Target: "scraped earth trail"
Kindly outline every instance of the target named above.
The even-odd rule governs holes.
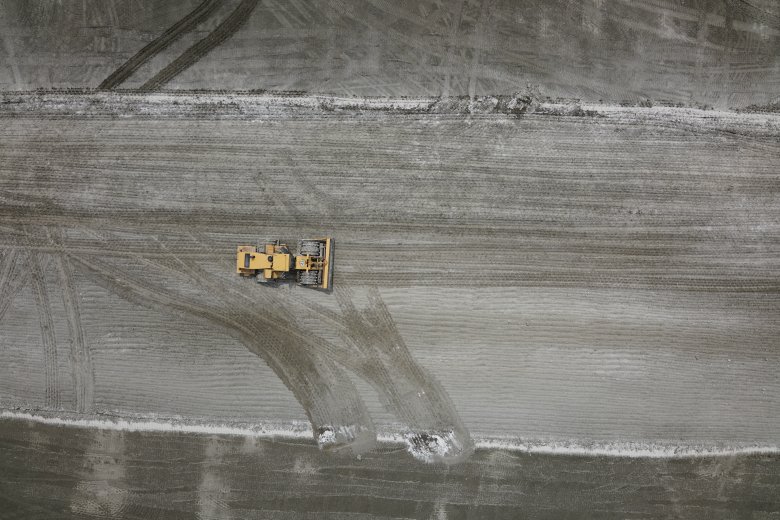
[[[17,243],[34,244],[32,257],[74,266],[104,288],[129,301],[182,320],[206,321],[236,339],[265,361],[284,382],[307,412],[320,447],[335,450],[349,449],[359,454],[374,447],[377,433],[361,397],[345,369],[366,380],[380,395],[382,401],[409,430],[406,436],[411,453],[426,461],[457,462],[470,454],[473,448],[469,435],[439,382],[413,360],[376,287],[368,289],[365,308],[355,306],[356,298],[348,288],[336,288],[335,297],[339,306],[327,305],[327,296],[317,294],[313,299],[289,290],[263,287],[233,274],[234,258],[224,255],[197,255],[200,248],[209,249],[193,235],[168,237],[163,232],[147,235],[85,227],[72,229],[26,226],[17,230],[5,228],[6,237]],[[143,252],[125,254],[111,249],[131,238],[147,244]],[[188,239],[189,245],[182,247],[179,240]],[[14,265],[14,272],[22,271],[22,266]],[[12,251],[29,251],[23,246]]]

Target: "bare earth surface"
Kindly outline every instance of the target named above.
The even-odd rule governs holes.
[[[773,0],[465,0],[461,1],[251,0],[0,0],[0,519],[13,518],[660,518],[778,518],[780,417],[780,3]],[[266,288],[234,275],[235,246],[277,238],[291,242],[318,235],[335,237],[335,291],[323,293],[290,286]]]
[[[461,0],[457,1],[271,0],[205,0],[203,20],[193,15],[190,28],[118,87],[125,88],[150,87],[148,79],[169,80],[170,89],[264,89],[357,96],[443,96],[512,94],[530,85],[551,97],[579,98],[589,102],[634,103],[647,100],[731,108],[780,102],[780,4],[774,0],[574,0]],[[198,0],[157,1],[115,0],[0,0],[0,91],[99,86],[127,60],[202,3]],[[217,29],[218,48],[191,47]],[[172,64],[190,48],[193,52]]]
[[[674,110],[675,120],[661,109],[602,109],[589,115],[561,116],[542,110],[519,117],[501,114],[422,113],[385,109],[338,109],[301,98],[281,109],[275,100],[254,96],[165,98],[75,95],[63,104],[58,96],[7,97],[0,132],[0,169],[2,278],[0,394],[3,407],[106,414],[198,418],[208,421],[310,419],[322,445],[369,449],[377,428],[409,432],[418,456],[459,460],[470,452],[471,435],[596,443],[630,441],[693,446],[776,446],[780,417],[778,366],[780,319],[780,179],[777,117]],[[267,238],[324,235],[336,238],[335,293],[325,294],[290,286],[271,290],[234,275],[234,246]],[[117,117],[113,111],[139,114],[150,98],[165,101],[157,116]],[[432,445],[420,446],[421,433],[438,436]]]
[[[48,426],[20,421],[2,421],[0,431],[0,518],[38,520],[97,518],[112,519],[184,518],[217,519],[351,519],[469,519],[566,518],[621,519],[680,518],[709,520],[743,518],[775,519],[780,511],[780,459],[776,456],[751,456],[686,459],[631,459],[616,457],[568,457],[515,453],[498,450],[479,450],[465,463],[452,467],[422,464],[410,458],[400,447],[388,446],[359,460],[324,453],[309,441],[276,441],[247,438],[183,434],[137,433]]]

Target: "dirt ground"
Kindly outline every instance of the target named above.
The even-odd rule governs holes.
[[[398,2],[345,0],[281,2],[277,1],[209,0],[215,6],[202,21],[193,20],[193,28],[119,85],[122,89],[141,87],[197,41],[219,27],[228,37],[209,53],[196,52],[199,61],[173,78],[169,73],[182,70],[182,60],[158,77],[174,89],[265,89],[356,96],[440,96],[512,94],[532,86],[543,95],[609,103],[668,102],[731,108],[778,103],[780,88],[780,4],[773,0],[715,0],[638,2],[627,0],[467,0],[451,2],[409,0]],[[1,0],[0,5],[0,90],[21,90],[99,86],[132,55],[202,3],[198,0],[139,2],[132,0]],[[236,10],[239,19],[221,25]]]
[[[174,2],[126,0],[0,0],[0,518],[61,517],[453,518],[582,517],[774,518],[777,514],[780,407],[780,66],[780,3],[773,0],[483,0],[404,2],[337,0],[183,0]],[[335,239],[335,289],[327,294],[294,286],[266,287],[235,275],[235,246],[329,235]],[[157,432],[184,424],[188,433]]]
[[[773,445],[780,423],[778,365],[780,223],[777,118],[692,111],[672,123],[661,109],[607,109],[585,116],[437,113],[297,107],[275,113],[274,102],[251,96],[232,99],[264,115],[247,117],[221,98],[179,96],[171,113],[117,118],[112,111],[132,114],[133,99],[73,94],[68,103],[33,95],[6,105],[0,143],[1,244],[4,277],[0,390],[4,406],[121,415],[185,416],[211,420],[311,420],[323,443],[369,450],[377,428],[437,434],[440,452],[456,461],[471,450],[471,434],[596,442],[635,441],[686,446]],[[266,238],[292,239],[317,235],[333,236],[337,247],[333,295],[293,287],[268,289],[234,275],[234,247]],[[72,106],[92,106],[72,115]]]
[[[47,519],[116,518],[286,519],[290,518],[449,519],[583,518],[608,519],[680,518],[695,519],[775,518],[780,507],[780,459],[776,456],[751,456],[684,459],[642,459],[533,455],[496,450],[477,450],[468,462],[452,467],[421,464],[404,453],[402,447],[388,446],[359,460],[325,454],[309,441],[274,441],[249,438],[165,433],[137,433],[48,426],[20,421],[2,421],[0,431],[0,518]]]

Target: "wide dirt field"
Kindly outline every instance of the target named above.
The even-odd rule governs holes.
[[[140,433],[48,426],[20,421],[2,421],[0,431],[0,518],[33,520],[86,519],[292,519],[503,519],[534,518],[555,520],[565,518],[609,520],[671,518],[714,520],[740,518],[776,518],[780,505],[780,459],[776,456],[748,456],[687,459],[635,459],[616,457],[568,457],[507,452],[502,450],[479,450],[465,463],[451,467],[421,464],[407,456],[399,446],[388,446],[359,460],[322,453],[312,442],[184,434]]]
[[[579,98],[591,102],[634,103],[649,100],[730,108],[780,103],[780,3],[774,0],[461,0],[457,1],[305,0],[180,0],[174,1],[102,0],[0,0],[0,90],[27,90],[39,88],[97,87],[130,57],[201,5],[211,6],[206,17],[121,83],[120,88],[138,88],[220,26],[221,44],[208,53],[197,52],[197,63],[185,70],[175,66],[170,70],[181,72],[166,85],[175,89],[264,89],[357,96],[442,96],[511,94],[530,86],[551,97]]]
[[[780,383],[780,7],[777,0],[175,0],[0,0],[0,520],[8,518],[569,518],[779,518]],[[335,239],[334,291],[325,293],[290,285],[267,288],[235,274],[235,246],[277,239],[290,243],[324,235]]]
[[[5,105],[0,133],[0,284],[0,392],[3,407],[128,416],[178,416],[214,422],[311,420],[322,444],[368,449],[376,430],[435,434],[446,458],[467,455],[472,436],[596,442],[641,442],[688,447],[775,445],[780,422],[778,365],[780,328],[780,181],[776,117],[678,111],[673,119],[661,109],[604,109],[579,116],[554,115],[552,108],[525,115],[438,113],[332,107],[326,103],[283,108],[263,97],[194,98],[184,95],[153,110],[157,115],[115,116],[142,111],[140,98],[74,96],[65,104],[32,96]],[[335,291],[330,295],[296,287],[267,288],[234,274],[235,246],[268,238],[294,239],[320,235],[335,237]]]

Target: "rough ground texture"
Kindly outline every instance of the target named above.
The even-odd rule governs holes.
[[[0,391],[3,407],[128,415],[179,415],[214,420],[310,419],[322,446],[369,449],[376,429],[398,425],[413,436],[409,446],[458,461],[470,451],[470,434],[593,442],[634,441],[713,446],[776,445],[780,419],[778,366],[780,321],[780,182],[778,117],[664,109],[579,109],[579,116],[563,115],[567,107],[541,107],[527,114],[418,113],[375,104],[373,109],[346,107],[299,98],[287,106],[261,96],[125,96],[93,95],[5,96],[0,129],[0,197],[3,300]],[[335,237],[336,265],[333,295],[286,286],[273,290],[234,275],[234,246],[266,238],[322,235]],[[168,108],[153,116],[154,100]]]
[[[121,432],[47,426],[21,421],[3,421],[0,430],[0,518],[47,519],[229,519],[349,518],[388,519],[492,519],[543,518],[643,519],[674,518],[712,520],[742,518],[775,519],[780,511],[780,461],[777,456],[751,456],[693,459],[639,459],[529,455],[496,450],[479,450],[465,463],[452,467],[418,464],[396,447],[388,446],[359,460],[322,453],[311,442],[197,435]]]
[[[372,0],[223,1],[47,0],[1,0],[0,5],[0,90],[105,86],[127,88],[166,86],[187,89],[264,89],[361,96],[440,96],[512,94],[533,84],[546,95],[612,103],[659,101],[726,108],[777,103],[780,90],[780,4],[774,0],[528,0],[386,1]],[[122,74],[115,72],[133,58]]]
[[[773,0],[496,0],[447,2],[190,0],[176,2],[0,0],[0,508],[0,517],[321,517],[481,518],[531,516],[775,518],[778,510],[777,458],[760,456],[674,460],[527,456],[516,449],[565,447],[568,452],[652,455],[778,452],[780,424],[780,115],[780,4]],[[335,292],[325,294],[293,287],[262,288],[233,274],[236,244],[332,235],[336,244]],[[94,426],[114,417],[122,426],[190,424],[190,435],[69,430],[23,422],[28,414]],[[278,427],[315,440],[288,443],[199,437],[195,431],[271,431]],[[743,112],[690,110],[710,106]]]

